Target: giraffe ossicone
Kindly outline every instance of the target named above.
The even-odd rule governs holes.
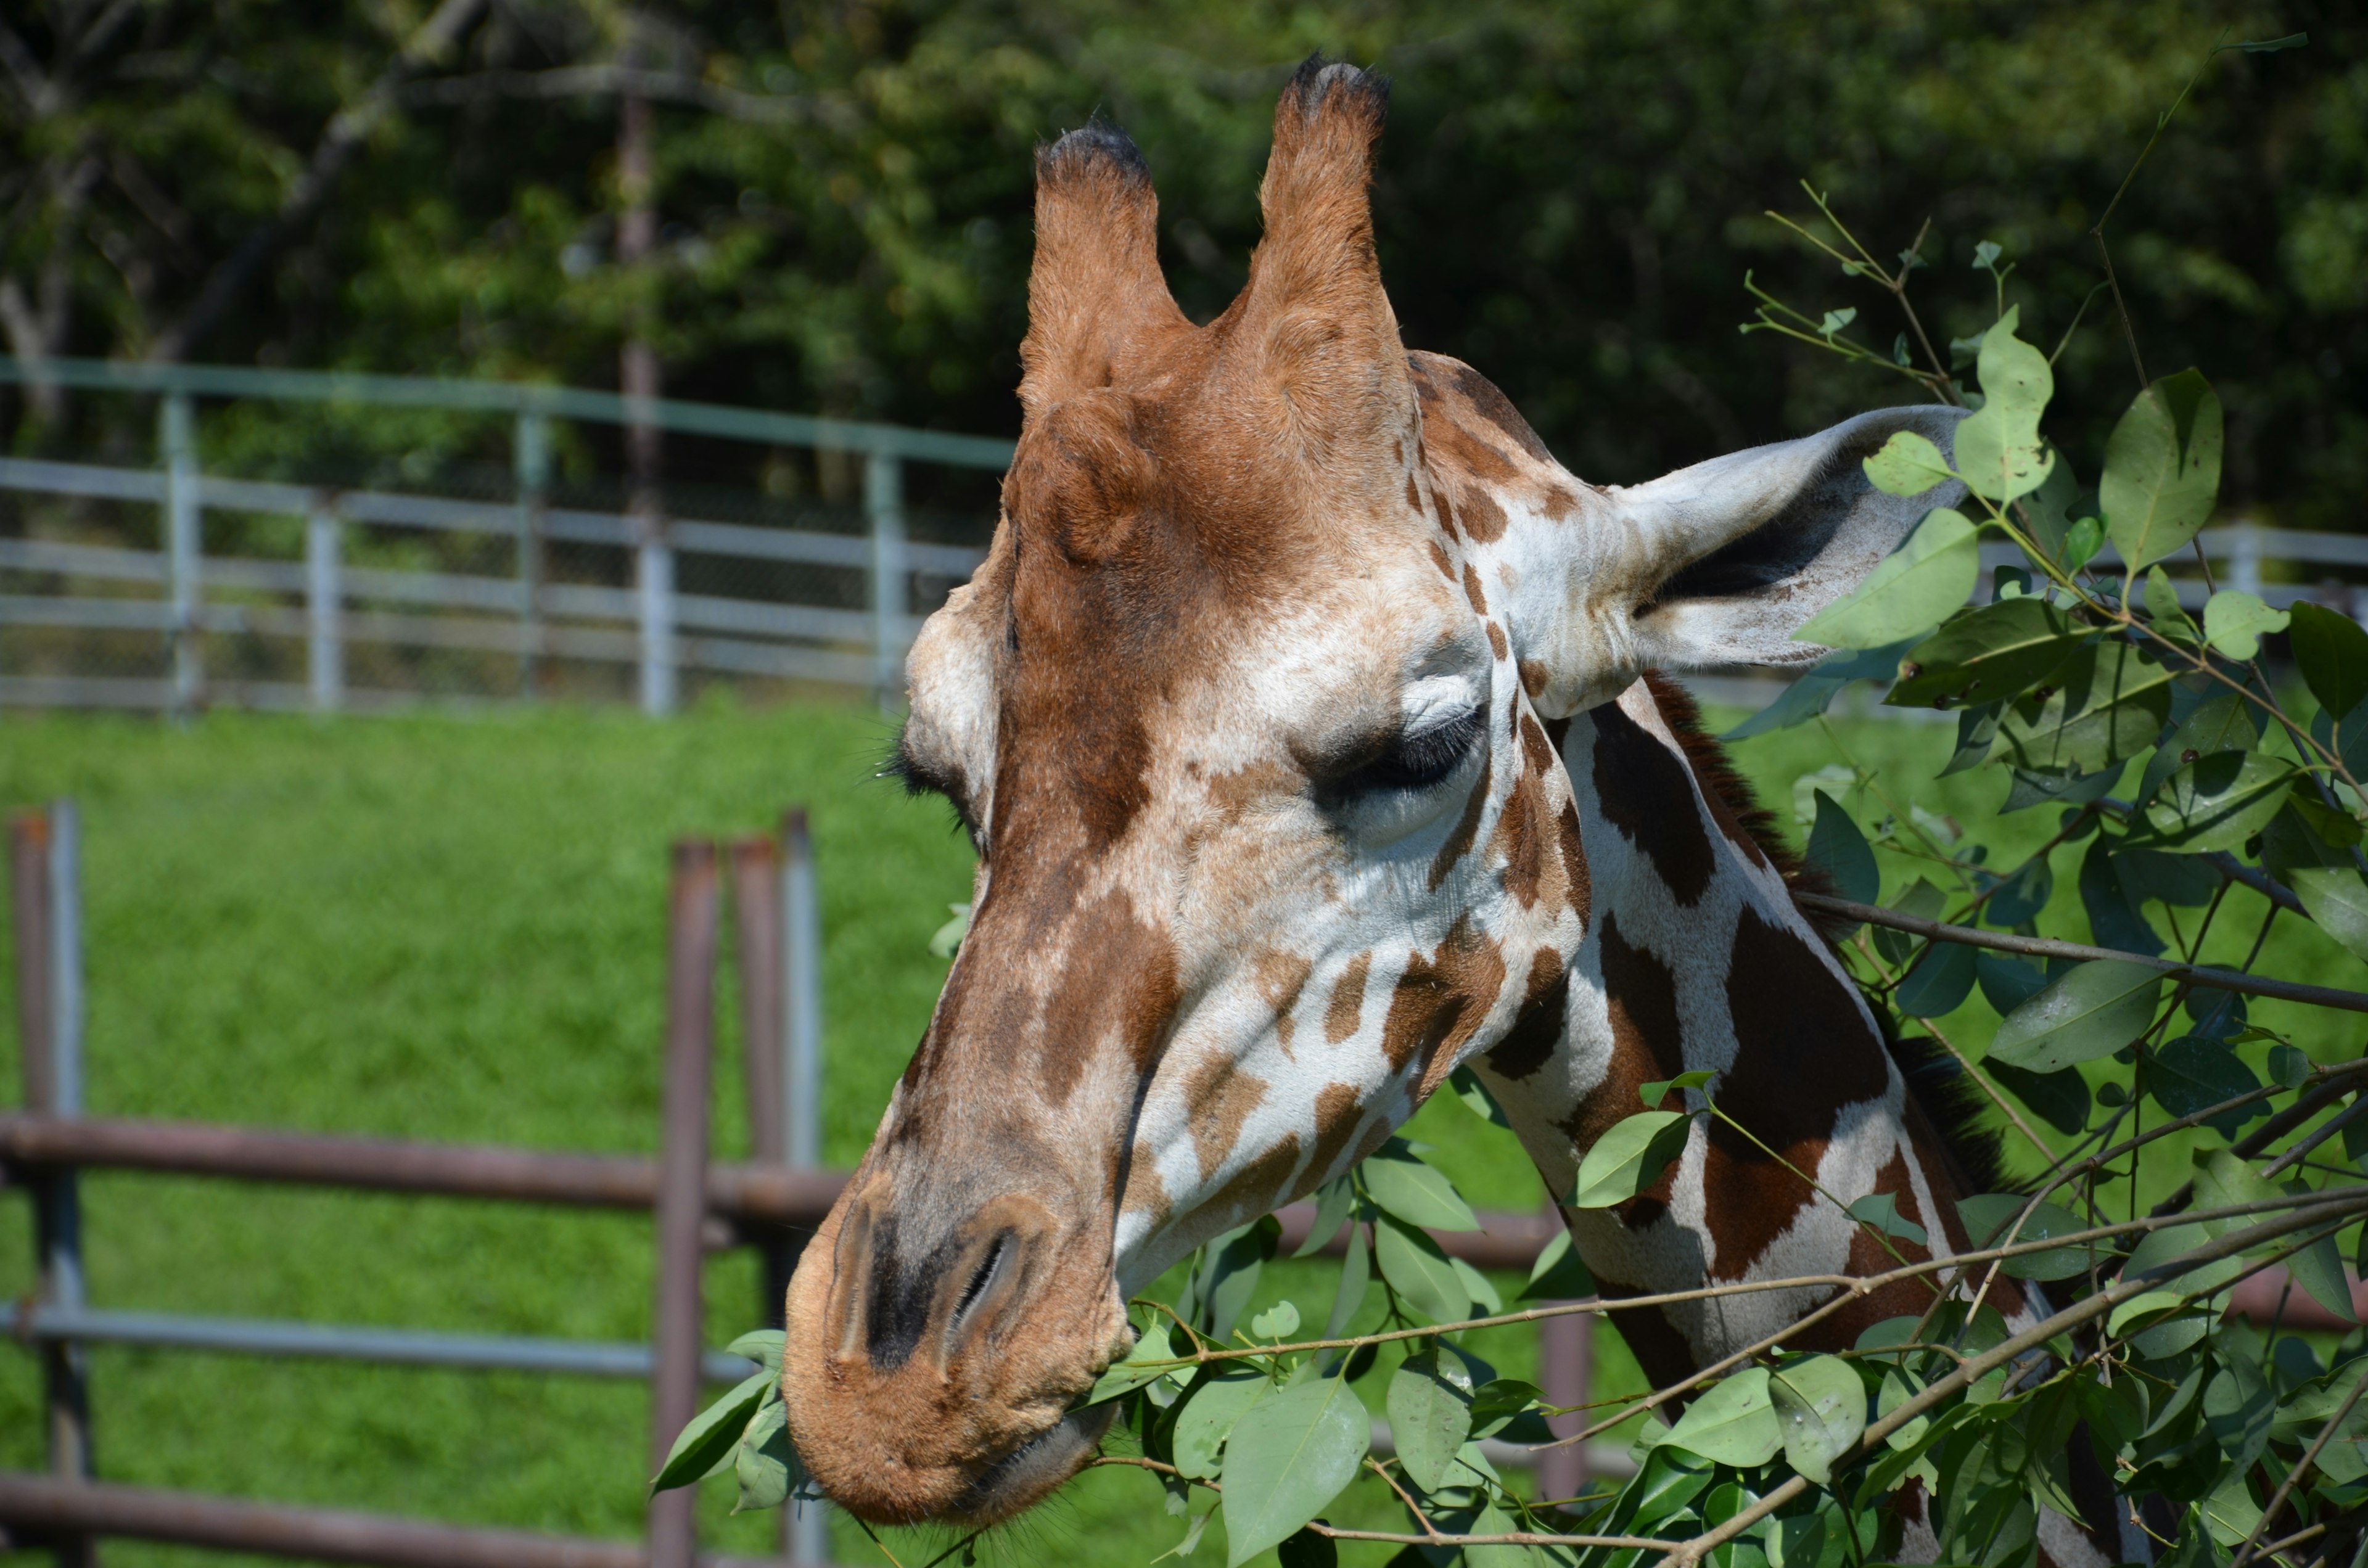
[[[1860,462],[1902,428],[1951,449],[1955,410],[1897,407],[1624,489],[1587,485],[1561,467],[1498,391],[1459,361],[1406,350],[1375,262],[1366,187],[1387,92],[1376,76],[1311,60],[1281,94],[1261,198],[1266,229],[1240,297],[1206,326],[1185,318],[1161,278],[1150,172],[1123,135],[1099,121],[1041,151],[1019,437],[989,559],[925,626],[913,650],[902,768],[953,802],[980,851],[970,931],[868,1154],[802,1260],[788,1298],[784,1392],[801,1451],[822,1490],[867,1520],[998,1520],[1043,1497],[1089,1458],[1112,1408],[1070,1406],[1131,1340],[1125,1299],[1209,1237],[1306,1193],[1382,1143],[1460,1063],[1484,1075],[1550,1187],[1566,1193],[1579,1155],[1650,1081],[1698,1068],[1752,1137],[1702,1123],[1666,1181],[1619,1210],[1565,1216],[1606,1290],[1660,1290],[1716,1280],[1869,1272],[1893,1263],[1834,1203],[1884,1191],[1942,1248],[1964,1244],[1951,1200],[1967,1191],[1846,975],[1792,901],[1787,870],[1676,689],[1645,672],[1816,658],[1792,632],[1861,580],[1951,488],[1904,500],[1872,488]],[[1815,1291],[1619,1318],[1656,1377],[1723,1356],[1813,1305]],[[1813,1341],[1847,1343],[1865,1323],[1916,1307],[1895,1290],[1818,1326]]]

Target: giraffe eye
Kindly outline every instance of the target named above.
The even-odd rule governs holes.
[[[1362,756],[1325,783],[1321,791],[1327,803],[1343,803],[1356,798],[1387,792],[1415,792],[1435,787],[1455,773],[1470,753],[1485,724],[1485,709],[1476,705],[1417,730],[1402,730],[1388,738],[1376,753]]]

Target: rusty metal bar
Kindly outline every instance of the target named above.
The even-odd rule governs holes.
[[[742,1006],[744,1065],[750,1126],[750,1154],[757,1163],[779,1165],[785,1159],[783,1024],[780,918],[776,847],[769,838],[749,836],[731,845],[732,882],[737,968]]]
[[[792,1168],[815,1169],[822,1164],[821,1069],[822,987],[821,927],[814,860],[807,810],[795,806],[784,813],[780,837],[781,982],[783,996],[782,1029],[785,1158]]]
[[[655,1358],[653,1375],[652,1474],[662,1467],[674,1438],[698,1412],[702,1341],[701,1226],[705,1216],[712,1088],[714,981],[719,916],[717,852],[711,843],[687,842],[675,846],[669,912],[669,962],[661,1156],[656,1204]],[[680,1488],[654,1495],[648,1510],[651,1568],[692,1568],[696,1551],[694,1488]]]
[[[1596,1314],[1589,1312],[1551,1318],[1541,1322],[1541,1391],[1549,1405],[1582,1405],[1590,1399]],[[1592,1445],[1547,1448],[1536,1455],[1539,1497],[1551,1500],[1574,1497],[1587,1491],[1591,1478]],[[1581,1430],[1588,1418],[1583,1413],[1547,1419],[1554,1437],[1568,1437]]]
[[[370,1514],[247,1502],[106,1483],[65,1482],[0,1471],[0,1520],[17,1535],[79,1533],[130,1538],[276,1556],[391,1568],[648,1568],[649,1559],[637,1543],[549,1536],[506,1529],[457,1527]],[[755,1568],[770,1561],[712,1557],[701,1559],[702,1568]]]
[[[49,937],[49,824],[45,813],[32,812],[15,814],[8,824],[10,887],[15,952],[17,1017],[27,1104],[46,1107],[51,1103],[49,1054],[45,1046],[51,1037],[51,961]]]
[[[0,1164],[36,1170],[79,1166],[381,1191],[644,1210],[656,1204],[659,1164],[652,1159],[287,1133],[208,1124],[119,1119],[64,1119],[29,1113],[0,1113]],[[728,1220],[813,1227],[826,1214],[846,1179],[844,1174],[734,1164],[709,1166],[705,1184],[709,1209]]]

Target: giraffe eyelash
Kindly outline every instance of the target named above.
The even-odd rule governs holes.
[[[1467,757],[1486,723],[1486,708],[1476,704],[1443,722],[1417,732],[1399,731],[1377,755],[1360,758],[1350,767],[1319,783],[1319,797],[1327,804],[1343,804],[1357,798],[1384,792],[1416,791],[1434,787],[1451,777]]]
[[[874,777],[898,781],[909,797],[934,795],[949,804],[960,828],[980,854],[985,852],[983,837],[967,802],[964,791],[950,779],[915,757],[906,747],[905,734],[902,731]]]

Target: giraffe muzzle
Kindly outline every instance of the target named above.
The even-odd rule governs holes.
[[[978,1526],[1018,1514],[1064,1482],[1089,1456],[1110,1423],[1109,1407],[1072,1413],[1070,1406],[1129,1338],[1110,1274],[1107,1245],[1087,1244],[1088,1228],[1066,1222],[1053,1205],[1023,1193],[1003,1193],[973,1207],[925,1189],[902,1201],[892,1173],[878,1169],[853,1185],[807,1250],[790,1290],[783,1388],[798,1448],[814,1481],[832,1499],[870,1522],[905,1523],[940,1518]]]

